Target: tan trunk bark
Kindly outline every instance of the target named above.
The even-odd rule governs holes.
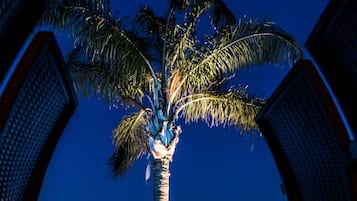
[[[155,158],[153,170],[154,168],[153,195],[154,201],[169,201],[169,176],[170,178],[169,165],[170,161],[166,158],[165,157],[161,159],[156,159]]]

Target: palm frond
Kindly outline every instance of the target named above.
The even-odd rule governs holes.
[[[163,44],[165,42],[164,39],[166,25],[167,23],[165,19],[161,17],[155,15],[152,9],[146,5],[142,6],[137,12],[136,17],[134,23],[135,34],[147,42],[148,46],[150,50],[149,51],[152,55],[153,60],[157,62],[161,62],[162,58]],[[170,30],[173,28],[169,29]]]
[[[74,81],[76,92],[82,92],[85,97],[93,95],[96,95],[102,98],[102,100],[111,107],[116,107],[127,100],[131,100],[137,106],[144,107],[141,106],[144,95],[150,95],[149,91],[153,84],[152,78],[148,72],[139,68],[135,73],[132,68],[122,68],[120,63],[111,66],[96,62],[91,60],[83,49],[83,48],[78,47],[69,52],[67,67]]]
[[[109,160],[109,164],[112,170],[112,176],[120,176],[124,174],[128,168],[130,168],[134,161],[144,154],[148,151],[146,140],[148,134],[146,129],[149,124],[150,118],[147,110],[143,110],[132,114],[124,118],[113,132],[113,143],[115,146],[115,152],[113,156]]]
[[[89,19],[93,16],[105,16],[109,19],[113,20],[117,26],[121,26],[121,22],[120,19],[116,19],[111,17],[110,5],[108,0],[102,1],[104,0],[48,0],[48,7],[46,11],[42,17],[40,23],[41,25],[50,26],[56,29],[65,29],[74,31],[79,28],[75,26]],[[95,24],[99,28],[103,24]]]
[[[83,47],[91,60],[93,62],[111,66],[120,63],[120,68],[125,68],[128,73],[127,76],[134,76],[141,75],[141,73],[137,73],[140,68],[140,71],[146,70],[151,73],[152,77],[156,77],[154,67],[150,64],[151,59],[147,43],[138,37],[133,33],[124,29],[121,20],[112,16],[109,11],[105,14],[96,10],[92,10],[88,5],[78,0],[76,4],[71,3],[57,4],[53,4],[44,15],[42,23],[58,29],[65,30],[72,34],[75,39],[75,46],[79,46]],[[100,0],[96,0],[93,2],[100,2]],[[137,77],[139,81],[142,78]]]
[[[219,0],[212,0],[208,1],[210,3],[209,10],[209,14],[211,21],[213,27],[217,30],[219,30],[227,26],[232,26],[236,23],[236,19],[234,15],[223,1]]]
[[[228,25],[229,26],[235,24],[235,17],[234,15],[222,0],[171,0],[170,2],[170,6],[171,8],[175,8],[180,11],[191,12],[199,9],[202,10],[207,10],[209,15],[211,19],[212,24],[216,29],[217,27],[221,28]]]
[[[264,103],[262,99],[250,96],[247,95],[246,90],[243,88],[236,90],[232,90],[226,93],[214,94],[204,93],[191,95],[184,97],[176,102],[175,109],[176,107],[176,116],[180,114],[186,119],[186,122],[195,122],[199,120],[203,120],[210,126],[217,126],[219,125],[228,126],[232,125],[242,129],[244,131],[249,131],[256,130],[257,126],[254,119]]]
[[[219,0],[200,0],[184,1],[178,0],[180,1],[171,1],[171,6],[179,8],[180,11],[185,11],[184,21],[182,25],[177,24],[171,36],[173,37],[172,43],[168,43],[166,49],[172,51],[167,51],[166,58],[166,62],[170,68],[169,67],[170,72],[177,69],[177,62],[188,60],[192,58],[191,56],[194,52],[196,43],[198,43],[196,36],[196,26],[199,19],[204,12],[207,11],[212,23],[214,29],[226,27],[228,25],[233,25],[235,22],[235,17],[226,6],[223,1]]]
[[[208,43],[212,48],[201,48],[204,52],[193,54],[197,62],[180,66],[181,74],[183,78],[180,84],[185,88],[195,91],[203,90],[209,86],[211,82],[214,82],[217,77],[224,76],[228,76],[232,72],[256,65],[260,65],[264,63],[273,63],[276,65],[288,64],[290,66],[295,63],[298,59],[302,57],[302,52],[297,42],[280,28],[274,24],[267,22],[259,23],[253,20],[243,21],[241,20],[237,27],[224,30],[214,37]]]

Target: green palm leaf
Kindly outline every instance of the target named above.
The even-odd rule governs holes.
[[[144,110],[139,111],[139,112],[129,115],[122,120],[118,126],[113,132],[113,143],[115,146],[115,151],[113,156],[109,160],[109,164],[112,170],[112,176],[119,176],[123,175],[128,168],[130,168],[134,161],[144,154],[148,151],[148,149],[146,141],[148,133],[146,133],[149,122],[150,121],[148,111]]]
[[[163,50],[164,43],[170,42],[165,40],[165,34],[172,34],[173,27],[168,27],[175,24],[167,22],[164,18],[156,16],[151,8],[145,5],[140,7],[136,15],[134,26],[135,34],[144,40],[147,44],[152,59],[157,62],[162,62]],[[169,33],[165,33],[166,28]]]
[[[166,48],[168,50],[165,56],[166,58],[166,62],[170,69],[170,71],[177,69],[177,62],[184,60],[189,60],[195,45],[197,43],[196,30],[196,26],[199,19],[204,12],[204,11],[208,11],[208,15],[211,19],[212,25],[215,30],[223,28],[229,25],[233,25],[235,22],[235,17],[224,3],[223,1],[219,0],[203,0],[197,1],[177,0],[175,1],[171,1],[171,9],[178,8],[181,12],[184,11],[186,12],[182,25],[179,25],[177,21],[175,26],[170,26],[175,28],[172,32],[171,36],[173,42],[168,44]]]
[[[143,42],[132,33],[125,30],[120,19],[113,17],[108,10],[108,14],[104,14],[95,10],[91,10],[88,5],[80,1],[75,4],[71,3],[63,4],[55,4],[48,9],[43,18],[42,23],[46,25],[50,25],[57,29],[66,30],[76,38],[75,45],[84,46],[91,59],[101,61],[108,63],[114,63],[118,60],[129,60],[124,64],[135,63],[137,67],[145,67],[147,64],[145,60],[147,55],[145,55],[145,43]]]
[[[90,60],[82,48],[77,47],[69,53],[67,66],[73,79],[77,92],[82,92],[85,97],[93,95],[96,95],[102,98],[102,100],[111,107],[117,107],[122,101],[131,100],[137,106],[143,107],[142,102],[144,95],[149,95],[149,91],[153,84],[149,73],[140,69],[136,72],[130,72],[132,69],[116,67],[121,65],[119,64],[109,66],[94,62],[90,62]],[[141,76],[141,80],[137,78]]]
[[[258,130],[254,118],[263,105],[262,99],[248,96],[245,89],[240,89],[238,90],[232,90],[226,93],[215,94],[211,93],[194,94],[183,98],[176,102],[175,109],[176,107],[176,116],[180,114],[185,118],[187,123],[192,122],[196,122],[199,120],[203,120],[210,126],[219,126],[217,125],[229,126],[233,125],[246,131]]]
[[[170,3],[170,7],[173,8],[177,8],[180,12],[186,11],[184,12],[194,13],[196,10],[199,13],[204,10],[208,10],[208,14],[211,18],[211,22],[214,27],[223,27],[227,25],[233,25],[235,22],[235,17],[233,13],[229,10],[225,3],[221,0],[171,0]],[[196,18],[195,14],[191,15],[195,18]],[[191,20],[187,20],[192,22],[192,17]]]
[[[149,73],[154,79],[156,76],[154,69],[149,61],[151,59],[145,42],[132,33],[124,30],[120,20],[113,17],[108,8],[106,11],[95,9],[88,2],[77,0],[79,1],[55,1],[47,11],[43,18],[43,24],[49,24],[58,29],[63,29],[69,31],[75,38],[74,46],[83,50],[81,53],[86,54],[85,58],[90,61],[81,61],[84,63],[89,63],[103,69],[105,71],[113,69],[120,72],[125,76],[135,80],[145,80]],[[92,1],[100,4],[102,1]]]
[[[244,21],[241,19],[237,27],[224,30],[207,42],[212,46],[209,48],[196,49],[196,54],[190,54],[194,57],[189,62],[185,61],[185,65],[180,65],[180,73],[183,78],[180,84],[185,88],[195,92],[206,89],[218,77],[224,76],[239,70],[256,65],[260,65],[264,63],[274,63],[278,65],[286,64],[291,65],[302,57],[302,53],[296,41],[286,34],[283,30],[271,23],[267,22],[259,23],[252,20]]]

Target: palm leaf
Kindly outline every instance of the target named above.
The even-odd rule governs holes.
[[[235,24],[235,17],[233,13],[229,10],[225,3],[221,0],[171,0],[170,3],[170,7],[173,8],[177,8],[178,11],[192,13],[192,11],[203,10],[207,10],[211,19],[212,24],[215,28],[220,27],[222,27]]]
[[[221,32],[210,41],[208,43],[212,47],[198,49],[192,62],[180,66],[181,74],[183,78],[180,85],[192,91],[198,91],[203,90],[209,86],[211,82],[214,82],[217,77],[226,76],[235,71],[256,65],[260,65],[264,63],[274,63],[278,65],[286,64],[291,65],[302,57],[302,52],[296,41],[288,35],[282,29],[271,23],[267,22],[259,23],[253,20],[243,21],[241,20],[237,27],[225,30]],[[205,52],[197,52],[203,50]]]
[[[134,22],[134,26],[135,34],[144,40],[147,44],[150,50],[148,51],[152,54],[152,59],[157,62],[162,62],[163,47],[165,42],[165,30],[167,22],[164,18],[156,16],[151,8],[146,5],[139,8],[137,12],[136,17]]]
[[[86,96],[96,95],[102,98],[102,100],[111,107],[116,107],[124,101],[131,100],[136,104],[134,105],[142,107],[142,100],[145,95],[149,95],[149,91],[153,84],[149,73],[140,69],[134,75],[130,76],[133,72],[129,72],[133,69],[121,68],[119,62],[115,65],[104,65],[101,63],[91,62],[91,60],[82,48],[78,47],[69,52],[67,66],[74,81],[76,92],[81,92]],[[139,81],[138,77],[142,78]]]
[[[209,7],[209,15],[211,19],[211,22],[214,28],[218,30],[227,26],[233,26],[236,22],[235,16],[234,15],[226,5],[223,1],[219,0],[211,0],[210,3],[211,4]]]
[[[120,176],[124,174],[128,168],[130,168],[134,161],[144,154],[148,151],[146,140],[148,134],[146,129],[149,124],[149,113],[145,110],[141,110],[140,112],[134,113],[124,118],[113,132],[113,143],[115,146],[115,152],[113,156],[109,160],[109,164],[112,170],[112,176]]]
[[[187,123],[192,122],[196,122],[199,120],[203,120],[210,126],[216,126],[220,125],[227,126],[233,125],[246,131],[258,130],[254,119],[257,114],[263,105],[262,99],[248,96],[245,89],[239,89],[237,90],[232,90],[226,93],[215,94],[211,93],[204,93],[187,96],[177,101],[175,106],[176,110],[176,116],[180,114],[185,118]]]
[[[194,47],[197,42],[196,35],[196,26],[199,19],[204,12],[204,11],[208,11],[208,15],[211,19],[213,28],[216,29],[218,25],[219,29],[235,23],[235,17],[226,6],[223,1],[219,0],[195,0],[191,1],[181,0],[176,1],[171,1],[172,8],[178,7],[180,11],[185,11],[184,21],[182,25],[177,24],[171,36],[174,38],[173,43],[168,43],[169,46],[165,47],[168,51],[166,55],[166,60],[169,66],[171,71],[178,68],[180,65],[176,66],[177,62],[191,59],[190,55],[192,54],[195,48]]]
[[[75,37],[75,42],[74,46],[83,48],[90,59],[91,63],[96,63],[107,68],[120,68],[124,69],[125,76],[132,77],[137,80],[142,80],[148,74],[142,72],[146,71],[149,72],[154,79],[156,75],[153,67],[149,61],[151,60],[149,51],[145,42],[139,38],[133,33],[125,30],[120,20],[111,16],[110,12],[104,13],[101,11],[93,10],[87,3],[77,0],[79,1],[67,1],[52,5],[45,14],[42,21],[43,24],[51,25],[55,28],[63,30],[66,30]],[[101,0],[97,0],[93,2],[101,3]]]

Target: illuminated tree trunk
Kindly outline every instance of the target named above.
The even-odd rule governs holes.
[[[167,129],[167,124],[165,124],[160,135],[165,137],[170,133],[173,138],[167,138],[170,142],[169,146],[167,147],[164,145],[165,139],[163,143],[161,140],[156,140],[152,137],[149,137],[149,143],[150,151],[154,158],[153,170],[154,174],[153,179],[153,195],[154,201],[169,201],[169,176],[170,178],[169,164],[172,160],[177,144],[179,140],[179,134],[181,133],[181,129],[179,126]]]
[[[154,201],[168,201],[169,199],[169,176],[170,178],[169,165],[170,161],[166,158],[161,158],[163,159],[155,159],[153,168],[154,172],[153,185],[153,195]]]

